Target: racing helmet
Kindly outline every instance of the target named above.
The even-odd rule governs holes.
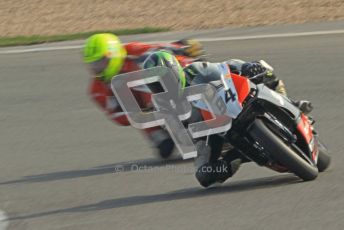
[[[163,66],[172,69],[172,70],[177,78],[181,89],[184,89],[186,85],[185,73],[182,67],[174,55],[166,51],[158,51],[150,54],[145,60],[142,65],[143,69],[153,68],[154,67]]]
[[[117,75],[120,71],[122,67],[126,57],[127,53],[121,42],[117,36],[113,34],[107,33],[102,33],[93,35],[86,40],[83,51],[83,60],[88,66],[91,72],[98,78],[102,80],[107,82],[111,80],[113,76]]]

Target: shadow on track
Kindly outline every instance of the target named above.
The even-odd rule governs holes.
[[[126,172],[133,171],[139,167],[141,168],[144,167],[152,168],[166,165],[187,163],[192,161],[192,159],[188,160],[184,160],[180,158],[175,159],[165,160],[153,158],[148,158],[150,159],[146,159],[134,161],[123,162],[112,164],[104,165],[88,169],[75,170],[56,172],[26,176],[20,179],[2,182],[0,182],[0,185],[4,185],[22,183],[29,183],[42,182],[53,181],[83,177],[93,176],[112,173],[121,172]]]
[[[190,188],[161,194],[138,196],[134,196],[112,199],[106,200],[96,203],[63,209],[55,210],[27,215],[8,218],[9,221],[27,219],[38,218],[57,214],[70,213],[77,213],[95,211],[111,209],[148,204],[153,203],[164,202],[176,200],[190,199],[199,197],[215,195],[225,193],[234,193],[249,190],[263,189],[271,187],[282,186],[298,183],[300,183],[300,179],[291,174],[286,175],[282,175],[239,181],[231,182],[221,187],[206,189],[199,187]]]

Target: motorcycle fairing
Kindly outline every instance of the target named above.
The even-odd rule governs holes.
[[[318,148],[316,143],[315,145],[315,140],[314,138],[312,126],[310,124],[307,116],[303,114],[301,114],[301,118],[297,126],[297,129],[301,134],[308,145],[308,147],[312,156],[313,161],[316,162],[317,162],[318,154],[319,153]]]
[[[257,87],[258,92],[257,97],[262,100],[268,103],[270,103],[277,106],[282,108],[289,112],[293,117],[295,120],[300,117],[301,112],[300,111],[296,106],[292,104],[288,98],[272,90],[263,84],[258,84]]]
[[[242,103],[240,102],[240,98],[238,94],[237,88],[232,77],[232,75],[228,66],[227,63],[223,62],[225,63],[219,63],[218,65],[221,72],[221,79],[223,86],[224,87],[219,90],[219,94],[227,105],[227,110],[230,116],[235,119],[242,111]],[[239,88],[239,83],[238,86]]]
[[[239,100],[239,97],[236,88],[232,79],[230,76],[230,72],[227,64],[223,63],[219,63],[218,66],[220,71],[219,80],[207,82],[211,85],[216,89],[216,96],[213,101],[213,105],[217,104],[216,100],[220,99],[224,102],[225,106],[225,111],[221,114],[216,114],[210,109],[212,105],[208,105],[205,101],[200,99],[192,102],[193,106],[199,110],[203,118],[203,120],[207,121],[216,119],[218,125],[223,120],[228,120],[228,116],[231,120],[238,117],[238,116],[242,111],[242,106]],[[228,127],[227,131],[231,128],[232,122],[230,122]],[[203,92],[206,93],[206,91]]]
[[[250,84],[249,80],[245,77],[231,73],[231,75],[230,75],[232,79],[236,89],[238,95],[238,99],[241,105],[243,105],[242,104],[249,94],[250,92]]]
[[[260,83],[257,87],[258,93],[257,97],[262,100],[268,103],[272,103],[274,105],[282,108],[286,111],[291,115],[295,123],[296,128],[301,135],[307,145],[311,157],[314,162],[318,161],[317,160],[318,154],[318,150],[317,146],[314,142],[313,132],[312,127],[309,123],[307,116],[300,112],[298,108],[292,104],[290,100],[284,96],[279,94]]]

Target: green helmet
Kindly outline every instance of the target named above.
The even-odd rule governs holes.
[[[183,69],[178,61],[175,56],[174,56],[170,53],[166,51],[158,51],[149,55],[143,63],[143,68],[146,69],[159,66],[164,66],[169,68],[172,69],[175,74],[178,78],[178,81],[181,87],[181,89],[184,89],[186,85],[186,81],[185,74]]]
[[[96,76],[105,81],[110,81],[113,76],[117,75],[120,71],[123,65],[125,58],[127,54],[125,49],[122,45],[121,42],[117,36],[109,33],[103,33],[101,34],[95,34],[88,38],[85,44],[83,52],[83,59],[85,63],[89,65],[90,69]]]

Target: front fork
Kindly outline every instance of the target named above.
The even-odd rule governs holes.
[[[274,161],[274,160],[270,158],[268,154],[266,154],[263,148],[249,136],[246,137],[242,134],[235,132],[231,132],[230,137],[230,142],[244,157],[248,159],[246,162],[248,161],[252,161],[256,163],[260,166],[268,167],[269,168],[273,170],[281,173],[289,171],[288,170],[288,169]]]
[[[227,137],[232,145],[240,151],[242,155],[243,155],[250,160],[256,162],[258,165],[267,167],[278,172],[284,172],[289,171],[284,166],[280,164],[270,157],[258,143],[245,133],[239,132],[233,129]],[[306,153],[297,146],[299,142],[298,138],[305,138],[301,135],[296,135],[292,132],[286,127],[276,118],[270,114],[266,113],[258,117],[264,120],[269,129],[277,135],[282,138],[282,140],[292,146],[295,151],[306,160],[311,164],[316,164],[318,152],[317,146],[314,136],[307,144],[310,151]],[[305,120],[306,117],[298,120],[298,124],[296,129],[293,131],[300,132],[303,123],[309,120]],[[313,129],[310,124],[311,129],[311,133],[313,133]],[[310,153],[312,153],[310,158]]]

